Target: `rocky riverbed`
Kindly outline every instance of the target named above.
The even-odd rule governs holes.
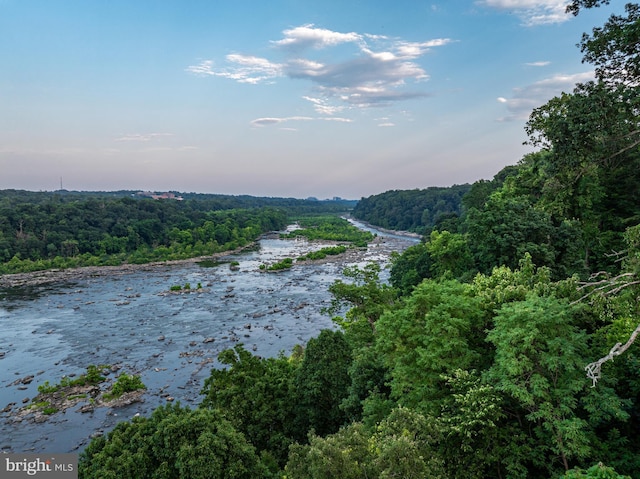
[[[13,286],[0,288],[0,323],[3,333],[0,346],[0,450],[20,452],[70,452],[82,449],[92,437],[105,433],[119,421],[150,412],[156,406],[172,401],[195,405],[199,402],[199,391],[211,368],[219,366],[216,359],[219,352],[240,343],[257,354],[267,356],[290,352],[296,344],[303,344],[322,329],[335,327],[321,309],[331,302],[327,286],[340,277],[343,266],[371,261],[386,262],[391,252],[401,250],[416,242],[407,238],[380,235],[367,249],[351,249],[341,256],[295,264],[291,269],[275,274],[260,273],[260,265],[273,263],[285,257],[296,257],[325,246],[303,240],[262,239],[256,249],[215,259],[223,263],[194,261],[126,267],[92,268],[81,271],[40,273],[10,280]],[[63,377],[79,374],[90,364],[105,364],[117,367],[119,371],[140,375],[147,389],[132,402],[89,408],[89,396],[44,418],[19,412],[38,394],[37,387],[45,381],[55,384]],[[228,267],[231,260],[239,263],[235,269]],[[108,381],[113,381],[118,374],[114,372]]]

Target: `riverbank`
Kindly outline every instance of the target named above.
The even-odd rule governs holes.
[[[123,275],[141,271],[151,271],[169,265],[185,265],[205,261],[213,261],[232,254],[238,254],[256,247],[257,241],[243,247],[233,250],[202,256],[178,260],[174,260],[136,264],[127,263],[114,266],[86,266],[77,268],[44,270],[31,272],[0,275],[0,288],[6,288],[43,285],[43,284],[63,282],[94,277]]]

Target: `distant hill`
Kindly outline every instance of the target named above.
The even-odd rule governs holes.
[[[352,211],[352,215],[356,218],[381,227],[395,230],[410,231],[422,234],[427,230],[432,228],[437,222],[447,217],[460,215],[462,204],[462,198],[471,187],[470,183],[448,187],[430,187],[425,189],[403,190],[393,190],[361,199]]]

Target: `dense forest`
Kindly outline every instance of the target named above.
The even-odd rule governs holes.
[[[240,345],[219,355],[223,368],[214,368],[203,385],[201,405],[193,409],[175,403],[157,408],[151,416],[120,423],[110,434],[93,439],[80,456],[79,477],[90,478],[420,478],[464,479],[640,478],[640,354],[634,339],[640,332],[640,95],[640,5],[630,4],[579,41],[585,61],[594,65],[597,77],[533,110],[526,127],[530,143],[539,149],[496,175],[493,180],[473,183],[463,195],[457,211],[415,209],[415,217],[432,223],[409,223],[401,229],[428,228],[424,241],[394,258],[389,284],[380,280],[380,266],[374,263],[345,269],[345,278],[329,286],[334,302],[326,309],[340,328],[324,331],[288,356],[259,359]],[[229,222],[229,230],[239,232],[266,217],[273,227],[282,220],[274,204],[252,217],[241,207],[194,214],[190,224],[170,224],[171,209],[186,206],[138,201],[139,209],[170,208],[163,213],[141,213],[124,231],[109,233],[111,238],[129,238],[129,226],[141,237],[135,223],[168,225],[168,244],[150,242],[148,250],[171,247],[171,232],[194,235],[210,221],[214,238],[217,225]],[[12,217],[11,238],[1,239],[8,245],[21,230],[46,246],[41,226]],[[573,0],[568,9],[574,13],[609,2],[605,0]],[[139,200],[85,200],[107,211]],[[387,209],[388,227],[398,227],[403,209]],[[82,201],[53,205],[52,212],[74,207],[81,215]],[[389,205],[403,194],[389,193]]]
[[[360,199],[351,214],[356,218],[387,229],[416,232],[422,234],[450,218],[460,216],[462,209],[462,199],[465,194],[470,189],[471,185],[466,184],[449,187],[432,187],[424,189],[406,190],[394,190]]]
[[[93,265],[112,265],[181,259],[227,251],[247,245],[266,232],[282,229],[292,215],[345,212],[351,205],[348,201],[315,201],[280,198],[262,198],[247,196],[201,195],[190,194],[182,201],[149,199],[127,192],[101,193],[59,191],[51,193],[4,190],[0,192],[0,274]]]

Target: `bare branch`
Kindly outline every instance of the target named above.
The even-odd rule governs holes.
[[[609,360],[613,360],[615,356],[618,356],[625,352],[635,340],[640,332],[640,323],[631,335],[628,341],[623,345],[620,343],[616,343],[607,355],[594,362],[584,367],[587,372],[587,377],[591,379],[593,383],[591,387],[595,387],[598,380],[600,378],[602,365]]]
[[[630,281],[626,278],[634,277],[635,273],[627,272],[611,278],[605,277],[607,278],[597,281],[591,281],[583,283],[580,283],[579,291],[587,288],[594,287],[591,290],[578,299],[570,303],[572,305],[579,303],[596,293],[600,293],[604,295],[610,295],[618,293],[625,288],[633,285],[640,284],[640,280]],[[595,274],[590,277],[594,279],[599,276],[607,276],[603,271]]]

